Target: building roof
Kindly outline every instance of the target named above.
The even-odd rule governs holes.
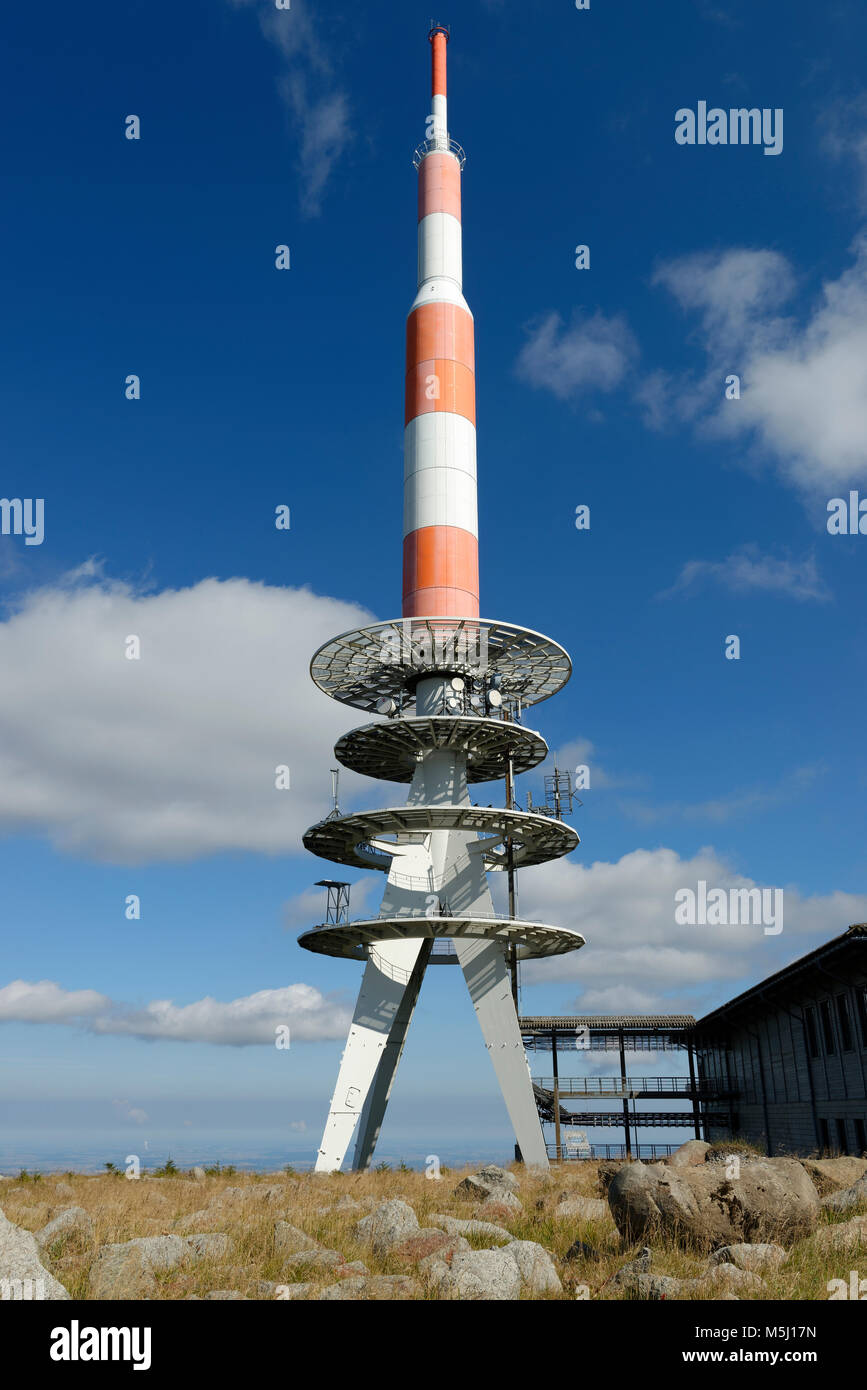
[[[698,1031],[724,1021],[730,1013],[765,1002],[768,991],[793,984],[798,975],[815,967],[819,967],[842,951],[848,952],[854,947],[860,956],[863,952],[865,971],[867,971],[867,923],[852,924],[846,931],[835,937],[781,969],[701,1018],[696,1025]]]
[[[522,1032],[549,1030],[566,1031],[584,1028],[606,1031],[621,1029],[635,1031],[670,1030],[674,1031],[694,1028],[696,1020],[692,1015],[634,1015],[630,1016],[606,1015],[597,1016],[583,1015],[566,1017],[526,1016],[519,1020]]]

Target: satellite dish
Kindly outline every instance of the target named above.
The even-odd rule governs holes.
[[[456,712],[461,710],[461,701],[454,696],[450,696],[446,702],[449,709]]]
[[[488,691],[487,696],[487,703],[493,708],[497,708],[501,706],[502,702],[502,696],[499,690],[495,688]]]
[[[383,697],[377,701],[376,706],[377,712],[383,715],[390,715],[394,713],[397,707],[395,701],[390,697]]]
[[[475,708],[480,708],[483,704],[483,700],[481,696],[477,694],[470,695],[470,704]]]
[[[451,687],[454,691],[459,693],[463,691],[465,687],[465,683],[462,677],[456,676],[450,681]]]

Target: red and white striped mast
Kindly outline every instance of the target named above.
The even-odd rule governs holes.
[[[446,57],[449,31],[437,24],[430,29],[432,88],[427,138],[414,155],[418,173],[418,289],[407,320],[406,367],[403,599],[403,616],[479,617],[479,590],[473,318],[462,292],[461,173],[465,154],[448,134]]]

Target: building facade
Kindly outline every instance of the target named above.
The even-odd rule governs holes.
[[[770,1155],[824,1153],[867,1154],[867,924],[857,924],[698,1021],[695,1036],[699,1079],[728,1096],[728,1122],[721,1126],[719,1112],[704,1127],[709,1141],[733,1135],[757,1144]]]

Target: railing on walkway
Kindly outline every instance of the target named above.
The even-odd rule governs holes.
[[[616,1098],[629,1098],[634,1093],[660,1094],[665,1093],[715,1096],[724,1092],[725,1088],[713,1081],[698,1079],[693,1083],[688,1076],[670,1077],[627,1077],[625,1083],[621,1077],[561,1077],[556,1079],[560,1097],[591,1096],[604,1096]],[[553,1076],[533,1077],[535,1085],[553,1092],[556,1080]]]
[[[548,1157],[559,1162],[588,1161],[604,1159],[623,1159],[627,1157],[626,1146],[622,1144],[594,1144],[580,1150],[561,1143],[559,1155],[556,1144],[546,1144]],[[642,1144],[632,1146],[630,1157],[634,1160],[649,1160],[670,1156],[681,1145],[667,1144]]]

